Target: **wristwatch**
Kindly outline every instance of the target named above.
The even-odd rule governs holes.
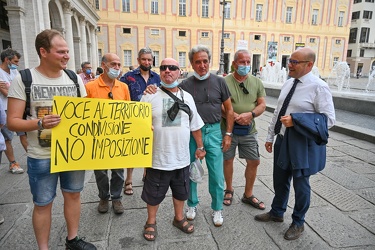
[[[205,151],[205,148],[204,147],[200,147],[198,148],[196,148],[198,149],[196,150]]]
[[[252,117],[255,118],[256,116],[255,112],[250,112],[252,113]]]
[[[225,135],[232,137],[234,135],[230,132],[226,132]]]
[[[43,123],[42,119],[39,119],[38,123],[37,121],[37,124],[39,128],[39,130],[43,130],[44,129],[43,124]]]

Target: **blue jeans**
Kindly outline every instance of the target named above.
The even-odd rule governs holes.
[[[40,206],[45,206],[52,202],[56,195],[56,191],[58,179],[60,176],[60,186],[62,191],[71,193],[80,192],[83,190],[84,184],[85,171],[71,171],[56,173],[50,173],[50,159],[37,159],[28,157],[27,160],[29,183],[31,192],[33,196],[33,201],[35,205]]]
[[[223,154],[221,146],[222,144],[222,136],[219,122],[214,124],[207,124],[201,129],[202,133],[202,138],[204,147],[206,151],[206,155],[205,158],[208,170],[209,192],[212,198],[211,207],[214,211],[222,210],[223,206],[224,192],[224,184],[223,161]],[[189,207],[194,207],[198,205],[199,201],[197,191],[197,183],[190,180],[190,190],[189,197],[187,203]],[[197,146],[195,140],[191,135],[190,144],[190,159],[192,163],[195,159],[195,153]]]
[[[282,217],[286,210],[289,197],[290,189],[290,183],[292,178],[293,177],[293,184],[294,189],[295,193],[295,203],[293,213],[292,215],[293,223],[299,226],[303,226],[304,222],[305,215],[310,205],[311,188],[310,187],[309,180],[310,176],[302,176],[294,179],[292,170],[283,170],[277,165],[277,161],[279,154],[282,140],[280,136],[278,136],[275,143],[274,148],[274,155],[273,178],[275,195],[271,206],[272,208],[270,212],[275,216]]]
[[[112,173],[110,182],[109,184],[108,170],[95,170],[94,172],[96,179],[97,186],[99,191],[99,198],[103,200],[107,200],[111,197],[112,200],[120,200],[122,196],[122,189],[124,182],[124,169],[112,169],[111,172]]]

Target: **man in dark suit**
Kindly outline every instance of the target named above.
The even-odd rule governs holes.
[[[335,121],[335,114],[332,96],[328,85],[317,76],[313,75],[311,71],[315,61],[316,56],[313,50],[309,48],[301,48],[293,53],[288,61],[290,79],[283,85],[272,120],[269,125],[265,148],[271,154],[274,136],[277,135],[274,148],[274,156],[273,179],[275,195],[269,212],[255,216],[255,220],[263,222],[273,221],[278,222],[283,222],[283,216],[286,210],[289,196],[290,182],[292,178],[295,195],[295,203],[292,218],[292,223],[283,237],[288,240],[298,239],[304,230],[304,218],[310,204],[311,189],[309,182],[310,176],[324,169],[326,153],[325,146],[328,136],[328,128],[333,126]],[[310,130],[317,132],[310,136]],[[294,150],[297,146],[298,151]]]

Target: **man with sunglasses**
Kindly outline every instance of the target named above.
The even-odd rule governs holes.
[[[144,228],[143,235],[146,240],[153,241],[157,238],[156,216],[160,203],[163,201],[170,186],[172,192],[174,211],[173,225],[185,233],[189,234],[193,232],[194,228],[193,224],[187,221],[184,215],[184,201],[187,200],[189,193],[189,168],[190,162],[189,151],[190,133],[198,147],[194,153],[194,158],[204,159],[205,153],[203,146],[201,128],[204,124],[196,109],[194,101],[191,95],[178,87],[179,84],[178,79],[180,75],[179,66],[177,61],[171,58],[166,58],[161,63],[160,69],[161,79],[161,87],[157,89],[155,94],[151,95],[144,95],[140,101],[151,103],[152,107],[152,122],[154,135],[153,150],[152,168],[147,168],[141,197],[147,204],[148,217]],[[175,101],[176,98],[180,99],[181,103]]]
[[[160,86],[160,76],[155,72],[151,70],[154,60],[153,51],[149,47],[145,47],[139,50],[137,59],[139,66],[137,69],[130,70],[119,79],[128,85],[132,102],[133,101],[140,101],[147,86],[152,85]],[[124,195],[133,195],[132,178],[133,168],[127,168],[127,176],[125,181],[124,190]]]
[[[234,73],[225,77],[231,96],[231,100],[234,112],[234,122],[232,143],[228,151],[224,152],[224,172],[226,187],[224,198],[224,205],[231,206],[234,190],[232,183],[233,175],[233,164],[237,146],[238,147],[239,157],[246,160],[245,177],[245,190],[242,198],[242,202],[250,205],[261,210],[265,209],[264,203],[254,196],[253,189],[258,167],[260,163],[260,158],[257,137],[257,132],[255,118],[261,115],[264,111],[266,107],[265,97],[266,93],[261,80],[249,74],[251,67],[251,54],[246,50],[238,50],[234,55],[232,66]],[[225,131],[227,121],[223,116],[222,121],[222,130]],[[225,114],[225,109],[222,113]]]
[[[289,74],[292,78],[286,81],[282,87],[274,115],[269,125],[265,146],[266,150],[271,154],[274,137],[277,136],[274,147],[273,180],[275,195],[269,212],[255,216],[255,220],[263,222],[273,221],[278,222],[284,222],[283,216],[286,211],[289,197],[291,179],[293,178],[293,185],[295,193],[295,202],[292,217],[292,223],[284,235],[285,240],[293,240],[298,239],[304,230],[305,215],[310,205],[311,188],[309,182],[310,176],[324,169],[326,160],[326,145],[328,138],[328,129],[334,125],[335,119],[335,112],[331,93],[328,85],[322,80],[311,72],[316,58],[315,52],[310,48],[300,48],[293,53],[288,61]]]
[[[120,59],[116,54],[108,53],[103,56],[102,59],[101,66],[104,71],[104,73],[94,80],[89,82],[85,85],[88,98],[97,98],[117,100],[130,101],[130,94],[127,85],[117,80],[120,73],[121,65]],[[112,169],[111,179],[109,182],[108,170],[95,170],[94,172],[99,193],[100,201],[98,207],[98,213],[106,213],[109,208],[109,199],[111,197],[114,213],[121,214],[125,211],[121,201],[122,195],[122,189],[124,182],[124,169]]]

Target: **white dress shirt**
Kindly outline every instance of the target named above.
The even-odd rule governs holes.
[[[332,127],[335,122],[335,111],[331,93],[328,84],[310,72],[309,73],[299,78],[300,81],[297,86],[286,111],[285,115],[290,115],[290,113],[324,113],[327,117],[328,128]],[[275,134],[274,133],[274,128],[279,112],[286,97],[294,82],[294,77],[285,82],[281,89],[274,115],[269,125],[268,129],[267,142],[273,142]],[[279,133],[283,135],[285,132],[285,127],[283,124]]]

